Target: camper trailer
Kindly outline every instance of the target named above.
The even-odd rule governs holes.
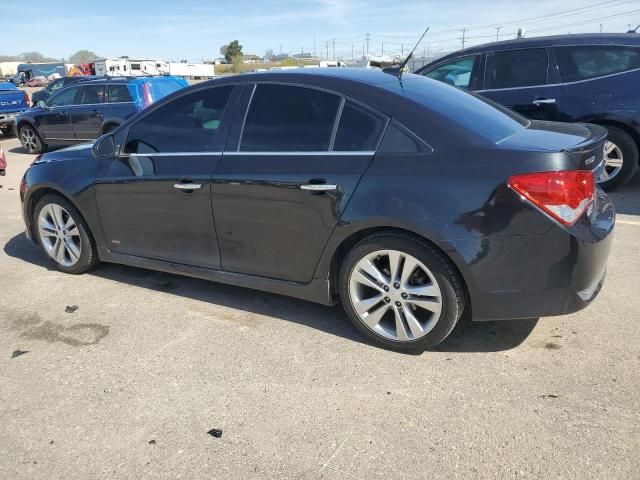
[[[190,63],[181,62],[177,63],[173,63],[169,63],[169,74],[173,76],[179,76],[181,77],[198,79],[205,78],[211,78],[215,76],[214,64]]]
[[[105,59],[95,60],[94,65],[95,75],[100,76],[130,76],[128,62],[127,58],[121,58],[119,59]]]

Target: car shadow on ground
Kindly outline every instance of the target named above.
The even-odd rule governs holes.
[[[264,292],[144,269],[113,264],[103,264],[86,274],[138,287],[149,289],[243,311],[296,323],[356,342],[370,344],[351,324],[340,306],[328,307],[301,300]],[[432,350],[440,352],[495,352],[509,350],[518,346],[525,340],[536,326],[537,319],[490,322],[470,322],[462,319],[448,339]],[[54,267],[37,245],[27,239],[24,232],[10,239],[4,247],[4,252],[9,256],[41,267],[48,270],[55,271]]]
[[[614,204],[616,213],[623,214],[640,216],[640,172],[638,172],[627,184],[619,188],[607,192]]]

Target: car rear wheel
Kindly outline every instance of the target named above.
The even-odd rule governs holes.
[[[634,174],[638,166],[638,147],[632,138],[625,132],[619,128],[607,126],[608,132],[608,137],[605,145],[604,156],[605,167],[603,172],[598,179],[598,185],[605,190],[620,186],[626,183]]]
[[[19,136],[21,143],[23,147],[27,152],[31,154],[39,154],[45,152],[47,148],[47,145],[43,143],[43,142],[39,135],[33,127],[29,125],[25,125],[19,128]]]
[[[442,342],[451,332],[461,316],[465,303],[465,294],[461,279],[448,260],[428,243],[403,234],[378,234],[361,241],[347,255],[342,266],[340,276],[340,289],[342,304],[353,324],[368,338],[377,344],[396,351],[405,352],[421,352]]]
[[[88,270],[98,263],[98,259],[95,246],[86,223],[75,207],[65,199],[56,195],[45,195],[37,204],[35,208],[32,223],[35,227],[40,245],[49,258],[55,262],[57,268],[63,272],[77,274]]]

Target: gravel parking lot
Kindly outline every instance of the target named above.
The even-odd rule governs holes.
[[[533,320],[463,325],[435,351],[412,357],[372,347],[353,328],[339,307],[329,308],[284,297],[129,267],[106,264],[80,277],[55,272],[37,246],[24,237],[18,189],[21,176],[33,158],[23,153],[16,138],[0,139],[8,159],[8,176],[0,178],[0,476],[7,479],[168,478],[289,478],[312,479],[497,478],[638,478],[640,467],[640,295],[640,175],[613,196],[619,215],[607,283],[591,308],[570,316]],[[206,433],[214,428],[223,431],[219,437]]]

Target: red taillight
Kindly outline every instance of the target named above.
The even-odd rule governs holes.
[[[507,184],[512,189],[534,205],[564,225],[571,226],[578,220],[594,201],[595,195],[595,183],[592,171],[579,171],[542,172],[517,175],[510,177]]]
[[[24,99],[26,107],[29,108],[30,106],[30,99],[26,91],[23,91]]]
[[[143,108],[147,107],[153,103],[153,99],[151,91],[151,85],[148,83],[144,83],[143,86]]]

